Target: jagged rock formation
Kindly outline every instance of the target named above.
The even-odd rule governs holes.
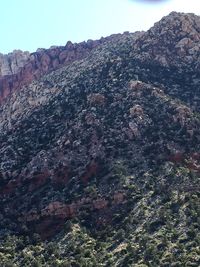
[[[17,73],[21,67],[22,68],[25,65],[27,61],[30,57],[30,53],[28,52],[23,52],[20,50],[16,50],[6,55],[0,54],[0,77],[8,75],[12,75]]]
[[[200,266],[199,210],[200,134],[200,124],[199,103],[200,99],[199,54],[199,16],[173,12],[158,23],[147,32],[117,35],[96,43],[90,42],[89,48],[87,43],[79,45],[81,52],[74,53],[74,46],[69,44],[61,62],[55,59],[67,48],[54,48],[36,53],[38,62],[35,68],[24,66],[23,71],[27,68],[30,76],[29,82],[36,78],[41,78],[24,86],[18,85],[20,90],[14,90],[0,107],[0,197],[1,201],[0,242],[4,248],[0,258],[2,263],[6,264],[8,252],[12,264],[19,266],[41,266]],[[51,238],[53,248],[57,243],[57,252],[49,248],[49,244],[43,241]],[[10,240],[14,240],[11,246],[16,255],[11,255],[8,244]],[[191,41],[179,49],[179,45],[184,43],[183,38]],[[53,50],[55,54],[50,59],[49,55]],[[9,239],[5,237],[5,232],[10,234]],[[78,249],[82,244],[83,250]],[[71,57],[69,51],[73,51]]]

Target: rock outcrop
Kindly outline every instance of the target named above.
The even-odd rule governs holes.
[[[13,52],[6,55],[2,54],[0,54],[0,77],[8,75],[12,75],[17,73],[20,69],[20,68],[24,67],[24,66],[29,59],[30,57],[30,53],[28,52],[24,52],[20,50],[14,50]]]
[[[156,63],[165,67],[177,67],[182,68],[186,66],[199,71],[200,65],[200,17],[193,14],[188,14],[173,12],[167,16],[163,18],[158,22],[151,28],[140,38],[139,38],[134,46],[134,50],[133,52],[135,57],[138,58],[144,62],[151,62],[156,65]]]

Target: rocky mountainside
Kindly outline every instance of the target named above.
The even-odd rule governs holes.
[[[54,46],[49,49],[39,49],[34,53],[24,52],[17,50],[7,55],[0,55],[0,104],[11,94],[22,87],[31,83],[32,81],[37,80],[45,74],[69,64],[77,60],[79,60],[85,57],[95,48],[101,44],[107,41],[115,38],[121,34],[117,34],[119,35],[114,35],[94,41],[89,39],[87,42],[75,43],[68,41],[65,46]]]
[[[200,115],[199,111],[200,91],[200,72],[198,67],[200,63],[200,18],[194,15],[173,12],[157,23],[148,32],[128,33],[111,36],[100,41],[81,44],[81,52],[69,57],[69,51],[74,51],[74,45],[68,43],[64,59],[53,66],[53,60],[43,60],[49,64],[43,64],[42,57],[48,53],[66,48],[54,48],[36,53],[38,61],[34,70],[26,63],[18,73],[22,73],[27,67],[31,78],[20,83],[6,94],[0,108],[0,198],[1,202],[0,217],[0,260],[3,266],[153,266],[200,266],[200,260],[200,182]]]

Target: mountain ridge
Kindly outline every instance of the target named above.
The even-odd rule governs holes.
[[[103,43],[110,39],[117,37],[120,34],[112,34],[114,35],[96,40],[88,40],[87,42],[75,43],[74,44],[69,40],[65,46],[60,46],[52,47],[48,49],[39,49],[35,52],[31,53],[18,50],[12,52],[7,55],[2,55],[0,58],[0,95],[0,103],[10,95],[13,91],[18,90],[22,87],[29,84],[34,80],[38,79],[44,75],[63,66],[71,63],[82,58],[86,57],[89,52],[102,43]]]

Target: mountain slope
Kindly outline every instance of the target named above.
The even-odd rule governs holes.
[[[200,82],[198,50],[192,55],[190,61],[184,53],[179,54],[174,48],[182,38],[191,38],[192,48],[199,46],[199,17],[192,14],[172,13],[158,23],[146,33],[125,34],[109,39],[90,52],[84,59],[78,60],[49,74],[14,92],[0,108],[1,119],[0,126],[1,185],[0,189],[1,207],[1,241],[0,258],[4,267],[10,264],[16,266],[199,266],[200,262],[199,210],[200,136],[199,91]],[[167,63],[159,57],[170,59]]]
[[[12,93],[18,90],[25,85],[29,85],[32,81],[37,80],[44,75],[71,63],[75,61],[86,57],[93,49],[97,47],[101,44],[109,40],[113,40],[121,34],[115,34],[105,38],[102,37],[100,40],[92,41],[94,40],[88,40],[87,42],[75,43],[68,41],[65,46],[54,46],[47,49],[39,49],[33,53],[23,52],[19,50],[15,50],[7,55],[0,55],[0,104],[4,102]]]

